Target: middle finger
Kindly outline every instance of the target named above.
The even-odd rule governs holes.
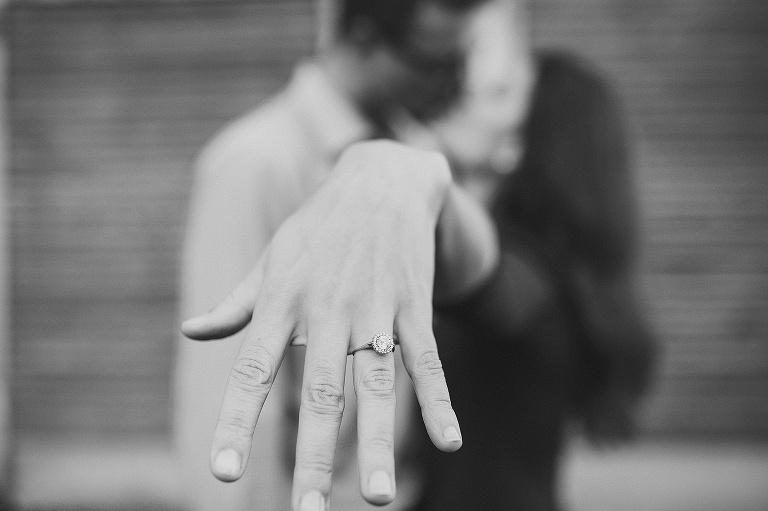
[[[329,319],[308,323],[306,356],[301,396],[292,500],[294,508],[301,511],[323,511],[329,508],[329,499],[335,450],[344,407],[344,382],[349,331],[345,321]]]

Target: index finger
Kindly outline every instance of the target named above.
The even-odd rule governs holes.
[[[253,434],[260,413],[273,384],[293,330],[293,321],[288,313],[291,305],[279,300],[269,300],[262,297],[254,310],[254,318],[245,335],[235,363],[230,373],[214,434],[211,453],[211,468],[215,476],[224,481],[234,481],[241,477],[250,454]]]

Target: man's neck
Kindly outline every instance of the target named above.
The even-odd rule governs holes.
[[[340,94],[349,99],[349,101],[357,106],[363,102],[363,92],[365,88],[365,84],[357,67],[357,57],[353,54],[353,50],[339,44],[330,47],[318,55],[316,61],[325,74],[328,80]]]

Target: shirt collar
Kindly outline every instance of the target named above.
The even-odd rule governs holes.
[[[315,62],[304,62],[295,69],[289,90],[289,94],[296,98],[302,112],[311,126],[313,132],[318,138],[323,150],[332,155],[337,155],[350,144],[369,138],[376,132],[372,125],[360,112],[351,101],[347,98],[332,84],[323,70]]]

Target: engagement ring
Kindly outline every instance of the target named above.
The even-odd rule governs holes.
[[[366,349],[372,349],[382,355],[393,352],[395,348],[395,343],[394,338],[390,335],[382,332],[375,335],[374,336],[371,341],[352,350],[349,354],[353,354],[358,351]]]

